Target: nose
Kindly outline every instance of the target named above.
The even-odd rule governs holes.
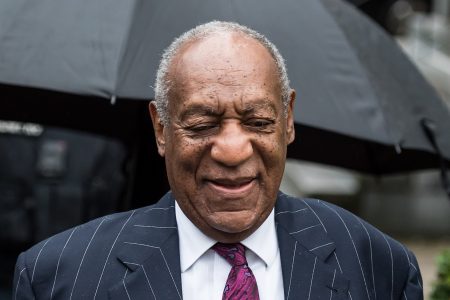
[[[224,165],[231,167],[237,166],[248,160],[253,154],[253,147],[249,136],[242,127],[242,125],[238,123],[232,123],[223,125],[219,134],[214,139],[211,149],[211,155],[214,160]]]

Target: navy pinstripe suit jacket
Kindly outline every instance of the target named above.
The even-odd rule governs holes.
[[[38,244],[19,256],[16,267],[13,295],[14,299],[182,299],[178,236],[172,194],[168,193],[157,204],[133,211],[106,216],[58,234]],[[421,277],[414,255],[402,245],[345,210],[319,200],[297,199],[280,193],[277,200],[275,211],[286,299],[377,299],[381,300],[396,299],[422,299]]]

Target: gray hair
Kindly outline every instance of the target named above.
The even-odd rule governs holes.
[[[276,46],[263,35],[247,27],[233,22],[214,21],[197,26],[184,33],[173,41],[168,48],[164,50],[159,66],[156,77],[155,86],[155,99],[157,111],[164,125],[169,125],[168,102],[168,95],[172,83],[168,75],[170,66],[174,58],[178,53],[181,47],[188,42],[198,40],[219,32],[238,32],[243,34],[260,42],[269,52],[273,58],[276,64],[278,72],[281,88],[281,93],[284,109],[284,114],[286,115],[289,102],[290,85],[284,60]]]

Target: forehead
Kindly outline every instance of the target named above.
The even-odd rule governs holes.
[[[277,66],[271,54],[261,43],[253,38],[237,32],[218,32],[194,41],[188,42],[182,46],[178,53],[174,58],[169,69],[169,78],[171,82],[171,92],[184,98],[189,93],[213,93],[218,91],[234,93],[238,92],[257,93],[263,94],[269,92],[281,95],[281,91]]]
[[[175,56],[178,60],[187,61],[189,57],[192,61],[196,60],[213,62],[224,59],[231,59],[236,55],[244,59],[254,57],[267,59],[267,64],[273,63],[275,66],[275,61],[274,59],[264,45],[258,40],[242,32],[228,31],[216,31],[218,32],[207,33],[203,36],[198,37],[186,42],[180,47]]]

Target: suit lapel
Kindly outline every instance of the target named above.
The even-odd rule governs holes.
[[[169,192],[159,203],[146,209],[135,217],[120,241],[117,258],[127,269],[122,280],[112,287],[109,292],[110,299],[182,299],[180,262],[179,264],[179,243],[174,210],[174,199]],[[329,239],[320,222],[306,202],[298,199],[291,199],[280,192],[275,209],[275,219],[280,250],[285,295],[286,299],[347,299],[349,282],[335,267],[327,263],[334,252],[335,246],[333,241]]]
[[[125,234],[118,251],[117,259],[128,268],[122,281],[117,283],[110,291],[110,299],[182,299],[181,282],[181,276],[179,258],[179,243],[174,208],[174,200],[170,192],[157,204],[146,209],[134,219],[132,225]]]
[[[320,222],[306,202],[298,199],[289,199],[289,197],[280,193],[277,202],[275,210],[275,218],[279,243],[283,277],[285,297],[287,300],[294,299],[347,299],[348,284],[348,280],[342,276],[335,266],[327,264],[335,249],[335,244],[328,236]]]

